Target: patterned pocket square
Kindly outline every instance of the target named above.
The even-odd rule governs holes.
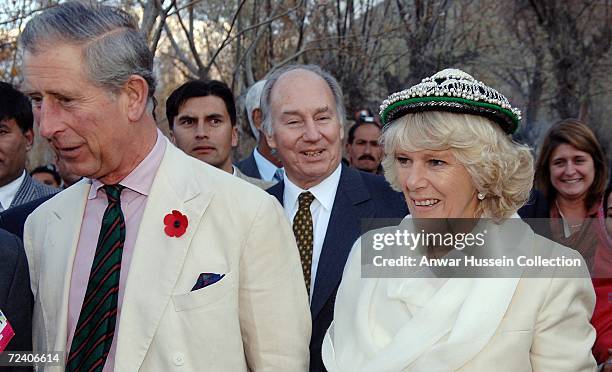
[[[208,273],[201,273],[191,291],[193,291],[204,288],[217,282],[222,279],[225,275],[226,274]]]

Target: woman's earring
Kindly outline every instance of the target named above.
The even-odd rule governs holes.
[[[486,194],[482,192],[478,192],[477,197],[478,199],[482,201],[483,200],[485,199]]]

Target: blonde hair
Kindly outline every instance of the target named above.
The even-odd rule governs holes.
[[[456,159],[464,166],[470,175],[474,186],[478,191],[486,194],[485,199],[479,202],[476,213],[478,217],[491,218],[497,221],[512,216],[528,199],[533,181],[533,157],[528,146],[521,145],[513,141],[495,123],[481,116],[437,111],[407,114],[388,124],[383,130],[381,139],[385,152],[385,156],[382,162],[386,178],[395,190],[401,191],[401,185],[398,184],[395,155],[398,150],[406,151],[433,150],[451,150]]]

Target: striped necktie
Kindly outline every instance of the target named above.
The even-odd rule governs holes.
[[[278,182],[282,181],[284,177],[284,169],[282,168],[277,168],[273,177],[273,181],[274,180]]]
[[[102,371],[113,340],[117,315],[117,308],[121,261],[125,237],[125,220],[121,209],[120,194],[124,186],[118,185],[106,185],[102,186],[108,198],[108,205],[104,213],[98,241],[86,291],[68,357],[66,371]]]
[[[314,199],[314,195],[309,192],[303,192],[298,196],[299,203],[298,210],[293,220],[293,230],[299,250],[307,292],[310,293],[311,269],[312,264],[313,242],[313,225],[312,216],[310,210],[310,206]]]

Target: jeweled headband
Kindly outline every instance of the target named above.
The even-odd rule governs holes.
[[[394,93],[384,100],[380,108],[380,116],[385,125],[408,113],[428,111],[445,111],[478,115],[486,117],[499,125],[508,135],[516,132],[520,126],[521,114],[519,109],[511,107],[506,97],[494,89],[476,80],[470,75],[459,69],[445,69],[425,79],[420,83],[408,89]]]

